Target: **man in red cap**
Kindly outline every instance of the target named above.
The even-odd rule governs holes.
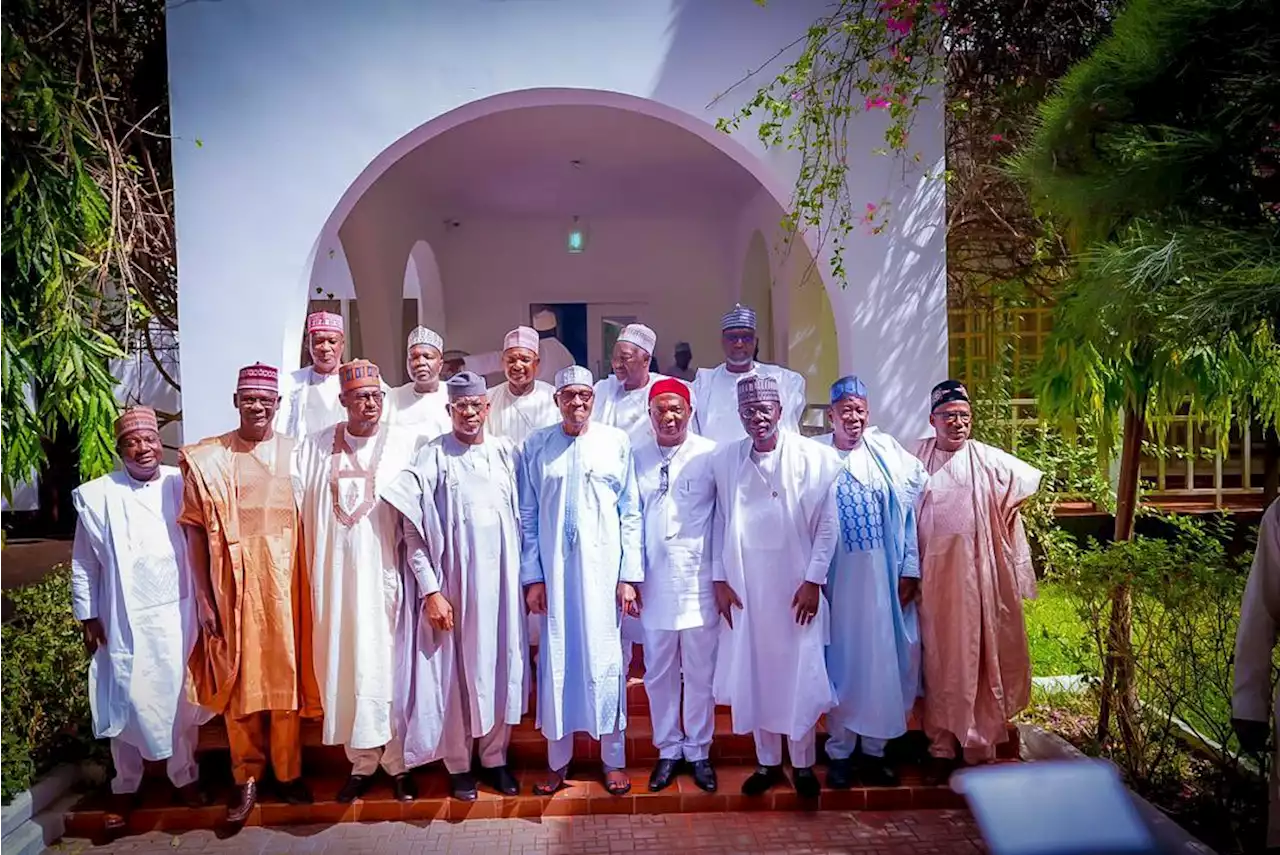
[[[161,465],[163,451],[155,412],[143,406],[126,410],[116,422],[117,447],[124,469],[84,483],[71,494],[78,515],[72,562],[72,601],[74,614],[82,624],[86,648],[92,656],[89,672],[95,736],[110,739],[115,773],[106,823],[108,833],[123,831],[141,785],[145,761],[165,760],[169,777],[185,805],[198,806],[206,803],[198,785],[198,768],[194,756],[200,713],[186,698],[186,665],[196,631],[195,606],[185,592],[190,591],[185,544],[177,521],[182,499],[182,481],[177,468]]]
[[[232,402],[239,414],[238,429],[183,448],[180,459],[185,488],[181,523],[185,529],[194,580],[201,635],[189,660],[199,702],[208,712],[224,716],[237,794],[227,816],[232,824],[244,822],[258,800],[258,784],[270,763],[285,800],[293,804],[310,803],[311,795],[302,780],[300,717],[320,715],[319,697],[312,664],[310,590],[301,560],[298,517],[290,470],[295,440],[272,429],[279,401],[277,369],[257,363],[241,369]]]
[[[645,671],[644,677],[659,758],[648,783],[651,791],[660,791],[672,783],[682,761],[691,764],[695,783],[703,790],[714,792],[718,784],[708,756],[714,729],[713,677],[719,628],[711,562],[711,532],[715,517],[716,489],[711,463],[716,443],[688,431],[694,413],[689,385],[673,377],[654,382],[648,391],[650,435],[637,441],[633,451],[643,520],[644,604],[640,619],[644,631]]]
[[[282,402],[277,414],[276,430],[299,441],[311,434],[340,422],[346,417],[339,400],[340,387],[338,373],[345,346],[344,320],[340,314],[321,311],[309,314],[306,320],[306,338],[311,364],[289,374],[283,393]]]

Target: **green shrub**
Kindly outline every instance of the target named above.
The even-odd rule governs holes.
[[[0,641],[3,646],[2,801],[7,805],[14,796],[29,788],[33,781],[58,763],[79,761],[103,751],[107,745],[93,740],[87,679],[88,660],[83,645],[81,630],[70,609],[70,568],[62,564],[40,582],[7,592],[14,608],[12,620],[4,624]]]

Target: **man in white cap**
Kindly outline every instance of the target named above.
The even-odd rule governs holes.
[[[694,384],[694,398],[697,404],[695,429],[699,434],[720,443],[744,439],[747,435],[738,416],[736,385],[741,378],[749,376],[771,377],[775,382],[780,396],[782,410],[779,428],[797,434],[806,404],[805,380],[802,375],[780,366],[754,361],[758,345],[756,336],[757,316],[751,308],[738,304],[721,319],[721,342],[726,361],[713,369],[699,369]]]
[[[549,795],[561,788],[573,753],[574,733],[583,731],[599,741],[607,791],[622,796],[631,790],[625,771],[626,681],[623,669],[620,627],[622,614],[639,615],[639,599],[634,585],[643,581],[641,519],[630,443],[625,432],[606,425],[589,423],[594,395],[590,371],[574,365],[558,374],[556,398],[563,422],[534,432],[524,445],[519,483],[522,530],[521,581],[530,613],[541,616],[541,648],[538,656],[537,723],[548,742],[549,776],[533,789],[536,795]]]
[[[622,329],[613,347],[611,358],[613,374],[596,382],[594,387],[595,399],[592,420],[619,428],[628,433],[634,445],[653,436],[648,411],[648,391],[655,382],[664,379],[664,375],[650,372],[650,363],[656,344],[657,334],[650,328],[642,324],[629,324]]]
[[[346,413],[339,401],[340,392],[338,374],[345,345],[344,321],[342,315],[321,311],[311,313],[306,320],[307,345],[312,364],[290,373],[282,384],[280,408],[277,413],[275,427],[277,432],[298,440],[345,420]]]
[[[389,423],[408,429],[421,439],[428,441],[450,431],[451,425],[447,409],[448,397],[441,381],[441,373],[443,366],[443,340],[439,334],[422,326],[416,326],[408,337],[406,365],[411,381],[394,389],[387,395],[386,406]]]
[[[551,383],[561,370],[574,365],[576,361],[572,354],[556,335],[557,321],[555,313],[549,309],[543,309],[535,314],[532,321],[533,329],[539,334],[541,363],[538,378],[545,382]]]
[[[559,423],[560,415],[554,399],[554,389],[550,384],[539,380],[540,354],[538,333],[530,327],[520,326],[508,332],[504,338],[501,364],[507,381],[489,391],[490,408],[489,434],[510,440],[518,449],[529,435],[538,429]]]
[[[835,702],[824,658],[829,636],[829,611],[822,592],[839,536],[834,485],[841,461],[831,449],[803,436],[779,431],[782,408],[777,382],[773,378],[753,376],[738,381],[739,421],[750,437],[718,447],[712,462],[717,494],[712,563],[718,608],[730,627],[721,640],[716,679],[716,698],[731,705],[734,732],[754,734],[758,768],[742,785],[743,794],[756,797],[782,781],[782,740],[787,738],[795,789],[802,798],[817,798],[821,789],[812,768],[816,758],[815,726]]]

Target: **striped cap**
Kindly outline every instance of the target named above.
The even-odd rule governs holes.
[[[743,328],[755,330],[757,323],[757,316],[755,311],[748,307],[737,303],[734,308],[722,317],[721,326],[722,331],[730,329]]]

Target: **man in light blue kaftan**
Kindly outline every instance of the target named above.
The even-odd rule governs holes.
[[[536,431],[526,439],[521,460],[520,499],[522,534],[521,580],[530,612],[540,615],[541,646],[537,663],[537,725],[548,740],[549,778],[534,787],[535,794],[548,795],[561,788],[572,755],[574,733],[582,731],[599,740],[607,790],[618,796],[631,790],[625,772],[626,685],[620,631],[622,613],[639,616],[639,600],[633,585],[643,580],[640,510],[630,443],[624,430],[590,422],[594,394],[589,370],[573,365],[556,375],[556,397],[563,423]]]
[[[920,635],[916,604],[920,576],[916,524],[917,506],[929,477],[922,464],[891,437],[869,426],[868,394],[864,382],[850,375],[832,385],[830,413],[835,432],[819,439],[834,446],[844,463],[835,485],[841,535],[827,580],[826,593],[831,609],[831,637],[827,652],[827,669],[837,696],[837,706],[826,714],[830,738],[824,748],[830,760],[827,784],[838,790],[852,785],[854,753],[861,746],[862,760],[859,771],[865,784],[896,786],[896,773],[884,761],[886,742],[906,733],[908,717],[920,690]]]

